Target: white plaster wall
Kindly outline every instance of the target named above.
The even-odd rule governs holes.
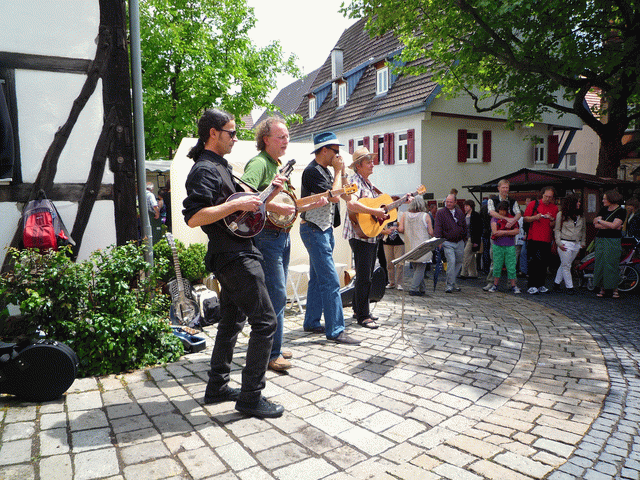
[[[422,165],[422,177],[428,191],[433,191],[438,199],[444,198],[453,187],[458,189],[460,198],[470,197],[461,186],[477,185],[522,168],[535,168],[531,158],[532,146],[529,138],[534,134],[545,138],[548,134],[546,126],[540,125],[527,129],[507,130],[502,122],[432,116],[423,122],[422,137],[423,148]],[[492,130],[492,151],[491,162],[468,163],[457,163],[457,129],[478,130]],[[539,168],[547,168],[545,164]]]
[[[99,5],[97,0],[34,1],[20,0],[0,0],[0,51],[88,59],[95,58],[99,21]],[[30,184],[36,179],[46,152],[59,128],[66,122],[73,103],[79,94],[86,79],[85,75],[24,70],[16,70],[15,75],[20,145],[23,181]],[[82,183],[86,181],[90,169],[93,151],[103,125],[102,83],[100,82],[78,118],[58,162],[55,183]],[[92,251],[116,243],[113,201],[99,201],[94,205],[79,254],[79,260],[86,259]],[[23,204],[3,203],[0,207],[0,263],[4,261],[7,246],[12,239],[23,208]],[[77,212],[77,204],[69,202],[55,202],[66,227],[71,231]],[[113,175],[106,166],[102,183],[113,183]]]
[[[78,58],[92,59],[95,55],[99,21],[99,4],[97,0],[66,0],[62,1],[48,0],[41,1],[25,0],[1,0],[0,5],[0,51]]]
[[[18,119],[23,180],[26,184],[34,182],[40,170],[43,159],[54,138],[55,133],[66,123],[74,101],[79,94],[86,79],[85,75],[46,72],[27,70],[16,70],[16,91],[18,111]],[[58,168],[55,183],[70,183],[85,182],[89,172],[95,147],[103,125],[102,82],[100,81],[78,118],[58,161]],[[113,183],[113,175],[107,167],[102,183]]]

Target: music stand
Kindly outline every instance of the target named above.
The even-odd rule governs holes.
[[[420,259],[424,255],[434,250],[446,241],[444,238],[430,238],[432,239],[426,240],[410,251],[397,258],[392,260],[392,264],[395,266],[400,263],[404,264],[404,262]],[[403,269],[403,279],[401,323],[400,336],[415,352],[423,358],[427,364],[431,365],[431,362],[425,359],[423,355],[418,351],[404,335],[404,323],[405,301],[407,288],[405,283],[404,268]],[[389,345],[393,343],[398,333],[392,339]]]

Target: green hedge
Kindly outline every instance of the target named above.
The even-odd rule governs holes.
[[[142,248],[134,243],[125,245],[94,252],[88,261],[76,263],[71,261],[67,251],[52,252],[41,254],[32,250],[9,250],[14,262],[14,270],[0,276],[0,337],[6,341],[14,341],[18,338],[33,337],[38,329],[43,331],[48,338],[60,341],[70,346],[80,358],[79,377],[119,373],[155,364],[176,361],[184,352],[180,339],[173,334],[168,319],[170,299],[156,288],[159,272],[167,269],[166,259],[154,259],[154,268],[145,262]],[[20,317],[9,317],[8,305],[17,305],[20,310]]]

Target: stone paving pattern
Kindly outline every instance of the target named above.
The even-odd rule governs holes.
[[[480,281],[466,280],[459,294],[444,294],[442,288],[426,297],[405,297],[404,318],[402,292],[389,291],[375,307],[381,326],[378,330],[362,329],[349,318],[348,331],[364,341],[360,346],[339,345],[302,331],[302,316],[289,310],[286,318],[285,347],[294,351],[293,368],[283,375],[269,371],[264,395],[287,408],[283,417],[271,420],[248,418],[235,411],[232,403],[204,406],[202,402],[215,327],[206,327],[207,349],[172,364],[115,376],[77,379],[61,400],[39,404],[25,403],[9,396],[0,396],[0,480],[106,479],[270,479],[289,480],[344,479],[479,480],[640,478],[638,341],[636,331],[638,295],[604,301],[585,291],[572,297],[562,294],[532,296],[482,292]],[[232,382],[238,384],[249,332],[246,327],[238,343]]]

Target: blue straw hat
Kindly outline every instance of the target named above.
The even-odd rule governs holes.
[[[324,132],[314,136],[314,149],[311,153],[313,154],[323,147],[330,145],[344,146],[343,144],[339,143],[336,135],[332,132]]]

